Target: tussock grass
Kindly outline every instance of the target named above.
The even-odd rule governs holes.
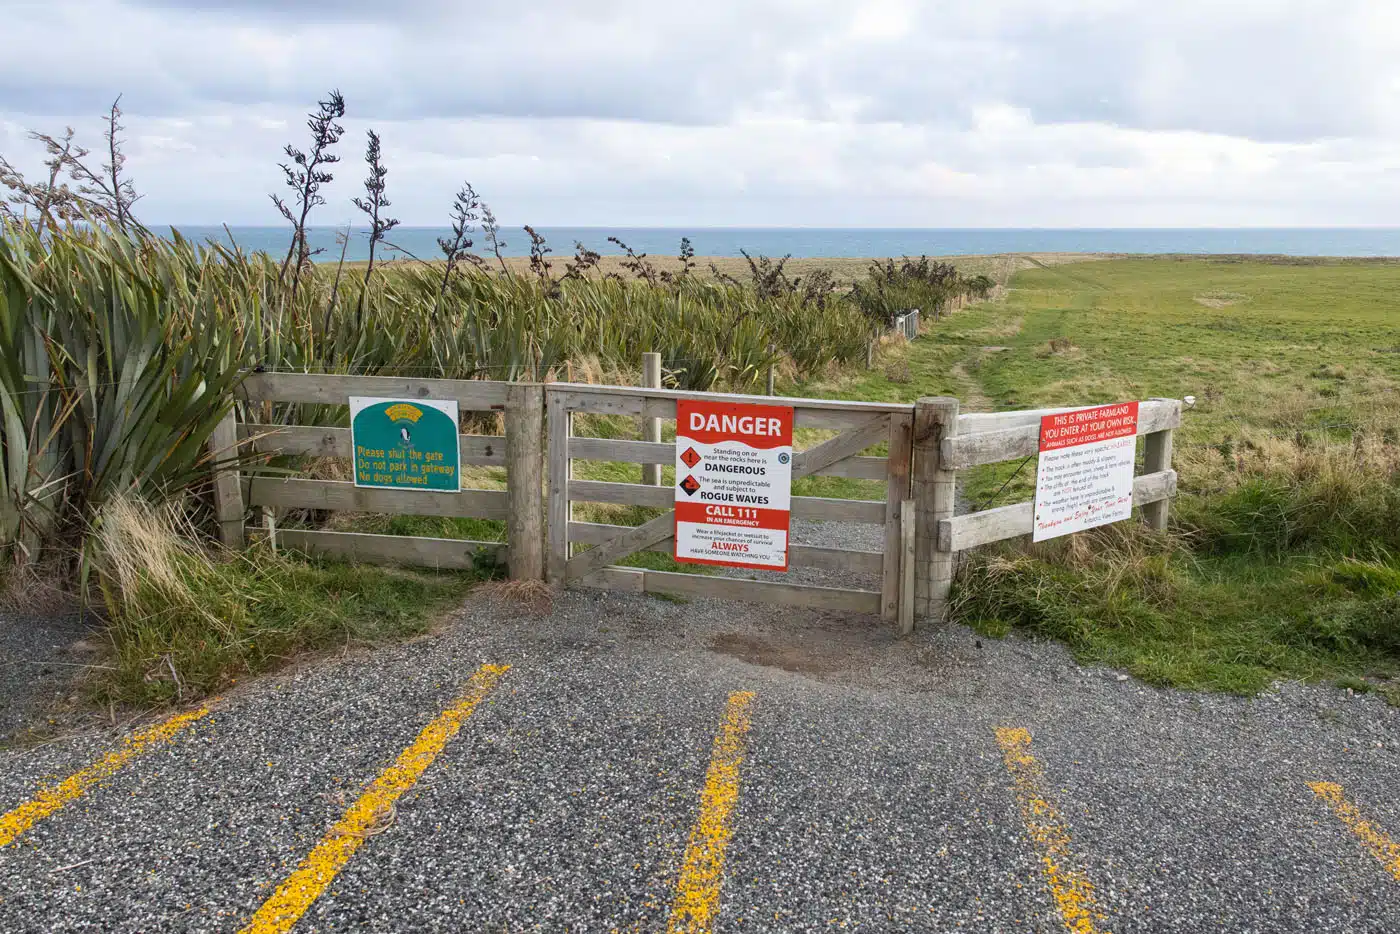
[[[1186,446],[1175,460],[1186,492],[1178,505],[1178,524],[1192,535],[1197,548],[1223,554],[1252,553],[1276,558],[1297,551],[1362,552],[1376,547],[1400,553],[1400,401],[1378,396],[1367,406],[1331,415],[1322,427],[1313,427],[1296,413],[1280,415],[1277,424],[1299,426],[1286,436],[1280,430],[1248,426],[1215,442]]]
[[[500,604],[521,606],[536,615],[547,615],[553,608],[554,592],[546,582],[531,580],[499,580],[485,583],[478,588],[478,594],[485,599]]]
[[[130,497],[109,501],[95,519],[94,556],[114,659],[110,671],[98,670],[88,688],[98,700],[135,705],[187,701],[223,689],[245,675],[273,669],[306,652],[371,644],[425,632],[439,613],[461,597],[480,577],[464,573],[418,573],[311,560],[258,547],[239,554],[214,553],[199,547],[178,505],[150,506]]]
[[[1068,540],[1031,547],[1001,546],[975,554],[959,576],[954,607],[955,618],[991,636],[1003,636],[1013,628],[1065,642],[1082,661],[1122,668],[1150,683],[1197,689],[1255,694],[1280,678],[1378,680],[1383,687],[1400,672],[1400,565],[1387,558],[1366,562],[1297,558],[1268,563],[1242,557],[1200,559],[1175,535],[1154,535],[1135,525],[1119,531],[1094,530]]]

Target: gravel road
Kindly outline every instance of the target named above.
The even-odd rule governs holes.
[[[1063,909],[1045,875],[1046,858],[1091,885],[1097,912],[1086,931],[1392,932],[1400,929],[1400,880],[1307,785],[1335,781],[1376,831],[1400,835],[1400,714],[1376,698],[1290,684],[1254,700],[1155,689],[1107,670],[1080,668],[1055,644],[983,640],[956,626],[896,643],[877,619],[704,601],[680,604],[638,595],[569,592],[544,617],[476,596],[438,634],[404,645],[307,664],[246,686],[172,741],[133,759],[111,778],[0,849],[0,931],[238,931],[356,797],[455,696],[483,662],[513,666],[399,805],[391,824],[367,838],[295,931],[664,931],[720,720],[731,691],[754,692],[715,931],[1064,931]],[[112,735],[0,752],[0,813],[120,745]],[[1028,828],[995,728],[1027,729],[1044,799],[1063,821],[1060,837]]]
[[[31,730],[43,730],[53,709],[66,707],[73,675],[93,659],[96,649],[88,626],[79,612],[65,608],[52,612],[0,610],[0,744],[18,739]]]

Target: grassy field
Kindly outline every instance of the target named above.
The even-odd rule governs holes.
[[[867,370],[863,324],[839,354],[833,313],[776,304],[766,312],[773,327],[748,335],[751,354],[735,359],[736,333],[724,326],[750,291],[714,289],[714,302],[667,330],[654,326],[666,309],[636,285],[572,283],[574,305],[551,311],[566,376],[584,381],[635,383],[641,351],[695,339],[713,343],[713,358],[741,375],[706,385],[754,390],[774,364],[779,394],[893,401],[949,393],[972,412],[1153,397],[1195,397],[1176,442],[1180,489],[1170,534],[1154,536],[1129,523],[1037,547],[1019,544],[981,550],[961,570],[956,616],[992,636],[1014,628],[1063,640],[1085,660],[1116,665],[1154,682],[1204,689],[1255,691],[1280,678],[1333,679],[1400,699],[1392,680],[1400,666],[1400,331],[1391,299],[1400,287],[1400,263],[1244,258],[1016,256],[956,258],[963,275],[988,274],[999,283],[992,299],[930,319],[917,342],[885,338]],[[107,543],[102,529],[142,528],[140,517],[119,522],[99,511],[87,547],[107,601],[119,657],[104,697],[133,703],[188,698],[306,651],[421,632],[437,611],[491,573],[429,575],[298,564],[254,551],[212,564],[171,544],[168,559],[118,567],[111,556],[155,551]],[[367,317],[381,326],[357,330],[351,315],[302,317],[315,338],[303,347],[253,314],[254,332],[277,336],[257,357],[293,370],[350,351],[366,372],[392,372],[458,354],[535,359],[501,337],[505,327],[419,329],[433,341],[403,341],[402,301],[420,273],[388,277]],[[416,517],[336,516],[331,528],[500,541],[501,522]],[[960,489],[966,508],[982,509],[1030,498],[1036,465],[1030,459],[967,472]],[[518,338],[526,339],[544,286],[529,279],[474,284],[460,299],[479,311],[510,299]],[[168,344],[157,280],[189,273],[188,257],[160,255],[163,273],[143,282],[140,333]],[[794,485],[799,495],[882,499],[879,482],[815,476]],[[191,303],[205,314],[256,292],[204,269],[211,299]],[[638,507],[581,504],[576,516],[587,521],[635,525],[655,513]],[[580,434],[637,438],[636,419],[590,416],[575,421]],[[580,478],[639,481],[638,465],[578,463]],[[87,268],[96,254],[63,245],[71,274],[105,288],[112,278]],[[867,260],[794,260],[792,276],[826,265],[846,280],[867,268]],[[190,325],[183,345],[191,365],[220,349],[201,344],[220,327]],[[48,312],[85,320],[119,302],[57,304]],[[344,480],[345,463],[302,463],[298,472]],[[464,470],[471,486],[500,488],[502,470]],[[177,525],[141,535],[171,542],[198,538]],[[181,397],[158,425],[190,423]],[[678,569],[666,554],[635,556],[647,567]],[[198,472],[181,461],[169,470],[175,481]],[[744,278],[745,263],[728,259],[721,271]],[[169,393],[167,373],[152,370],[152,386]],[[224,354],[221,364],[231,379],[242,359]],[[827,436],[801,431],[799,449]],[[598,320],[591,331],[578,322],[591,308]],[[625,322],[607,310],[625,298]],[[604,338],[613,340],[605,360],[594,352]],[[319,309],[309,285],[299,300]],[[15,387],[30,369],[15,366]]]
[[[779,381],[782,394],[893,401],[950,393],[972,411],[1086,404],[1152,396],[1195,397],[1175,442],[1181,490],[1169,535],[1152,535],[1128,524],[1037,547],[1021,544],[982,549],[965,564],[958,593],[957,617],[992,636],[1014,628],[1063,640],[1086,661],[1118,666],[1154,683],[1250,693],[1279,678],[1334,679],[1357,690],[1381,690],[1400,702],[1392,677],[1400,670],[1400,333],[1390,297],[1400,293],[1400,263],[1243,260],[1239,258],[1117,258],[1094,262],[1049,262],[1047,257],[980,258],[1009,285],[999,297],[932,321],[918,341],[886,340],[871,370],[851,366],[817,379]],[[1031,498],[1036,466],[1032,458],[963,474],[964,508],[983,509]],[[502,526],[474,520],[358,517],[348,526],[368,531],[502,540]],[[798,494],[880,499],[881,483],[810,477],[796,485]],[[655,513],[639,507],[580,504],[577,516],[586,520],[636,525]],[[586,416],[575,424],[581,435],[638,437],[635,419]],[[638,482],[637,465],[579,462],[580,478]],[[481,469],[468,478],[474,487],[501,487],[501,471]],[[679,571],[667,555],[645,554],[633,563]],[[817,444],[826,435],[806,432],[797,446]]]
[[[1400,266],[1392,263],[1263,261],[1234,258],[1140,258],[1023,269],[1015,274],[1003,301],[976,305],[935,324],[919,342],[887,347],[874,370],[796,387],[804,394],[896,401],[947,393],[963,399],[964,411],[1083,404],[1152,396],[1195,397],[1176,445],[1182,495],[1174,507],[1173,534],[1163,539],[1119,528],[1061,543],[989,549],[964,569],[959,616],[991,634],[1014,626],[1065,640],[1086,660],[1119,665],[1154,683],[1253,692],[1279,677],[1336,678],[1355,688],[1390,691],[1400,656],[1400,452]],[[1031,498],[1034,461],[969,472],[963,492],[973,509]]]

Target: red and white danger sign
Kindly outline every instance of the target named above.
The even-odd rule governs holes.
[[[1042,417],[1035,494],[1033,540],[1038,542],[1131,517],[1138,411],[1138,402],[1128,402],[1049,415]]]
[[[793,415],[791,407],[685,400],[677,402],[675,517],[675,559],[680,562],[787,571]]]

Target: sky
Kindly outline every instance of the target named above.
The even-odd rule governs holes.
[[[1400,9],[1392,0],[707,0],[702,4],[591,0],[483,3],[478,0],[6,0],[0,60],[0,153],[26,171],[37,170],[42,154],[25,133],[73,127],[91,148],[102,146],[100,114],[121,93],[130,173],[144,197],[136,213],[146,224],[275,224],[283,145],[306,146],[305,114],[333,87],[348,101],[340,164],[312,223],[344,224],[360,191],[366,129],[383,137],[392,215],[408,225],[443,225],[454,190],[469,180],[505,222],[556,226],[1082,227],[1400,225]]]

